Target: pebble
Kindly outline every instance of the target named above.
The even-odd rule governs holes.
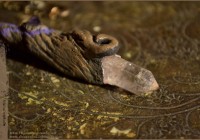
[[[55,77],[51,77],[51,81],[54,83],[59,83],[61,81]]]
[[[101,31],[101,27],[99,26],[94,26],[93,29],[95,32],[100,32]]]
[[[31,12],[31,10],[30,5],[26,5],[28,6],[25,6],[24,12],[26,13],[24,14],[30,14]]]
[[[31,75],[31,72],[27,72],[26,74],[27,76]]]
[[[132,53],[131,52],[127,52],[126,54],[125,52],[125,57],[127,58],[131,58],[132,57]]]
[[[37,0],[32,2],[36,5],[37,9],[42,10],[46,7],[46,6],[45,2]]]
[[[114,135],[119,135],[117,136],[123,135],[121,134],[128,135],[130,133],[131,129],[121,130],[117,129],[119,128],[114,127],[110,130],[110,134],[111,133]]]
[[[129,133],[128,132],[127,137],[132,138],[133,138],[137,135],[136,134],[132,132],[133,133]]]
[[[53,14],[58,14],[60,10],[59,9],[58,7],[54,7],[52,8],[50,13]]]
[[[26,6],[25,6],[24,10],[25,14],[29,14],[34,13],[35,15],[39,13],[39,11],[44,11],[44,10],[46,7],[46,3],[45,2],[36,0],[37,1],[32,1]]]
[[[51,108],[48,108],[46,113],[50,113],[51,112]]]
[[[69,10],[65,10],[61,12],[60,15],[60,16],[64,18],[68,16],[70,13],[70,11]]]
[[[81,134],[85,134],[85,128],[87,123],[84,123],[84,124],[80,126],[80,132]]]
[[[49,18],[52,20],[56,20],[58,15],[60,14],[60,9],[57,7],[53,7],[50,12],[49,14]]]

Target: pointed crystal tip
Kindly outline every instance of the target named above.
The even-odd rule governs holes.
[[[153,81],[151,86],[149,90],[152,91],[156,90],[160,87],[159,86],[156,80],[154,78],[154,81]]]
[[[121,57],[117,55],[113,55],[111,56],[107,56],[102,59],[103,77],[104,84],[108,84],[117,86],[122,88],[132,93],[139,94],[150,93],[153,91],[158,89],[159,88],[158,84],[150,70],[145,69],[140,67],[121,58]]]
[[[141,74],[140,78],[138,78],[140,82],[139,82],[141,86],[138,86],[141,88],[139,88],[142,94],[143,93],[150,93],[158,89],[159,87],[159,86],[152,73],[152,72],[143,68],[141,68],[141,72],[138,74],[142,73]]]

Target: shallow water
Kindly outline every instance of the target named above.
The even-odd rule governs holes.
[[[7,66],[9,77],[9,96],[9,138],[72,138],[175,138],[200,138],[200,47],[200,37],[199,2],[55,2],[51,2],[39,3],[40,7],[31,5],[29,2],[0,2],[0,17],[1,21],[19,24],[22,20],[27,19],[33,14],[39,15],[43,23],[56,29],[68,31],[74,28],[79,28],[86,29],[94,33],[106,33],[114,36],[121,42],[121,48],[119,54],[125,59],[148,69],[152,71],[160,86],[159,90],[150,95],[142,96],[136,96],[118,88],[107,86],[99,86],[91,85],[73,80],[59,75],[50,68],[40,67],[39,62],[32,58],[26,61],[11,56],[7,61]],[[56,14],[49,11],[56,6],[60,9]],[[64,11],[67,16],[61,16]],[[45,7],[41,6],[43,3]]]

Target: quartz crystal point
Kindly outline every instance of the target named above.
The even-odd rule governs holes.
[[[108,56],[104,57],[101,61],[102,62],[103,76],[103,80],[104,84],[114,85],[115,86],[120,87],[132,93],[138,94],[142,95],[140,94],[150,93],[155,90],[159,87],[152,73],[148,70],[140,67],[123,59],[118,55],[110,55],[112,56]]]

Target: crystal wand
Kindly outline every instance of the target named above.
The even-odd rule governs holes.
[[[140,67],[121,58],[117,53],[119,49],[119,44],[117,40],[113,37],[109,35],[104,34],[92,35],[89,31],[85,30],[74,30],[70,32],[64,32],[52,29],[46,26],[41,24],[39,19],[36,17],[32,17],[29,21],[19,26],[13,24],[5,23],[0,23],[0,41],[3,42],[4,46],[13,46],[20,50],[25,50],[31,53],[43,61],[47,63],[66,75],[87,81],[88,83],[101,85],[106,84],[113,85],[124,89],[132,93],[139,94],[147,93],[151,92],[155,90],[159,87],[153,75],[150,71]]]

